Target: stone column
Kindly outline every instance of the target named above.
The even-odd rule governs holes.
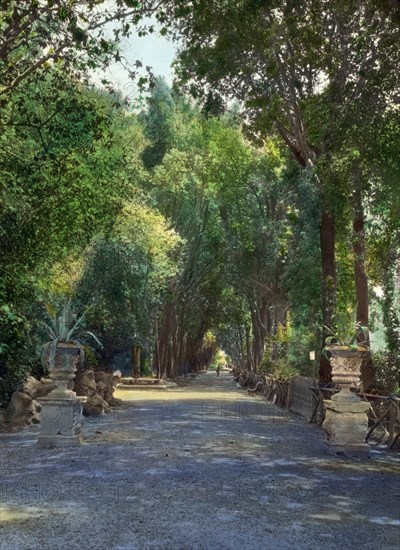
[[[324,400],[326,414],[323,426],[325,433],[325,443],[329,452],[335,455],[347,456],[353,458],[368,458],[370,454],[370,447],[365,441],[368,425],[368,418],[367,413],[371,405],[367,402],[361,401],[359,397],[350,391],[350,386],[358,384],[363,354],[367,349],[361,348],[354,350],[343,347],[333,346],[328,348],[331,353],[330,361],[332,366],[332,380],[341,387],[340,392],[333,396],[331,400]]]

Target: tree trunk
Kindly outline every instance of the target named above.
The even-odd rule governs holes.
[[[132,348],[132,376],[137,379],[140,375],[140,349],[137,345],[133,345]]]
[[[252,360],[251,347],[250,329],[248,325],[246,323],[246,370],[251,372],[252,368]]]
[[[257,368],[262,359],[264,346],[264,340],[262,330],[262,326],[260,316],[260,312],[257,305],[255,303],[254,308],[251,313],[252,322],[253,342],[253,351],[252,370],[256,371]]]
[[[335,220],[333,215],[326,210],[323,212],[320,229],[320,238],[322,265],[322,301],[323,325],[332,327],[336,308],[336,294],[337,284],[335,254]],[[329,361],[321,354],[319,374],[320,382],[325,383],[331,381],[331,367]],[[322,349],[325,344],[325,339],[328,334],[324,328],[323,330]]]
[[[158,317],[156,317],[155,320],[155,350],[154,357],[155,355],[156,365],[157,379],[160,380],[161,378],[161,370],[160,355],[160,351],[158,327]]]
[[[173,305],[170,303],[164,304],[161,327],[159,332],[158,345],[160,368],[161,373],[161,378],[168,377],[171,375],[170,353],[169,354],[170,340],[170,334],[171,318],[173,314]]]
[[[181,301],[178,309],[179,313],[177,319],[177,363],[179,374],[186,374],[186,356],[185,358],[186,344],[185,317],[186,311],[185,302]]]
[[[354,259],[354,274],[357,305],[357,319],[363,326],[368,326],[369,322],[369,310],[368,281],[365,269],[365,258],[366,254],[365,235],[364,212],[362,202],[362,185],[360,164],[356,162],[353,169],[353,227],[352,244]],[[372,360],[368,359],[363,361],[361,369],[361,377],[364,391],[374,386],[374,373],[371,361]]]

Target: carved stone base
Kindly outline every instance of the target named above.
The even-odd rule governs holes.
[[[368,425],[368,419],[367,412],[370,408],[370,404],[359,400],[357,402],[324,400],[326,412],[323,428],[325,432],[325,442],[328,452],[335,455],[347,456],[353,458],[368,458],[370,455],[370,447],[365,441]]]
[[[38,440],[38,445],[42,447],[57,447],[76,446],[81,444],[81,433],[82,405],[86,398],[81,398],[59,399],[48,396],[37,400],[42,404],[40,434]]]

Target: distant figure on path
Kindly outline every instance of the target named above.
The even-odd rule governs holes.
[[[218,364],[216,368],[217,377],[219,377],[221,368],[220,364]]]

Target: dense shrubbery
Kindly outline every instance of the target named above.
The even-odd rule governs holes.
[[[376,380],[376,386],[382,394],[386,395],[392,393],[399,393],[400,389],[400,356],[399,356],[392,352],[384,352],[380,351],[373,354],[373,364]]]

